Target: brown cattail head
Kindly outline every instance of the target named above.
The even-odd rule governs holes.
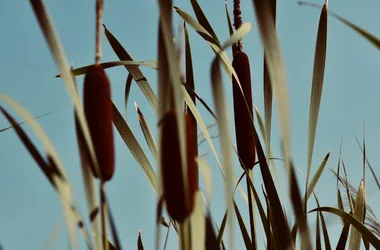
[[[250,116],[252,113],[252,119],[253,117],[252,97],[251,84],[250,65],[249,60],[247,54],[241,51],[236,54],[232,64],[235,71],[240,81],[241,87],[244,94],[243,96],[240,89],[238,84],[235,78],[233,76],[233,97],[234,107],[235,129],[238,155],[239,155],[241,163],[245,166],[246,169],[252,169],[254,165],[255,159],[255,147],[254,140],[253,127]],[[245,98],[249,108],[248,111],[244,100],[244,96]]]
[[[85,76],[84,83],[84,111],[88,124],[90,133],[99,167],[100,177],[103,181],[107,181],[111,179],[113,175],[115,167],[114,150],[112,113],[111,92],[110,82],[103,68],[99,65],[93,65],[88,70]],[[92,167],[94,177],[99,178],[99,177]]]
[[[162,174],[163,190],[168,212],[170,217],[180,222],[183,222],[189,214],[186,203],[185,191],[185,187],[183,182],[181,154],[180,149],[180,143],[179,141],[177,119],[174,110],[169,110],[162,119],[162,136],[160,148],[161,148],[161,162]]]
[[[185,112],[186,134],[186,140],[187,162],[187,168],[188,192],[189,210],[191,214],[194,206],[194,197],[196,192],[199,187],[198,166],[196,160],[197,155],[198,157],[198,145],[197,141],[198,141],[196,126],[197,126],[195,119],[191,111],[187,110]]]

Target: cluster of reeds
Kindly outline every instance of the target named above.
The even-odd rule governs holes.
[[[251,28],[250,22],[242,23],[240,0],[234,0],[233,25],[226,4],[226,17],[229,24],[230,38],[222,45],[197,0],[190,0],[197,19],[178,7],[174,7],[171,0],[159,1],[158,62],[135,61],[107,27],[103,25],[105,37],[121,61],[100,63],[101,53],[101,22],[103,0],[96,0],[96,43],[95,64],[75,69],[70,68],[43,0],[30,0],[31,4],[53,56],[72,99],[82,172],[92,233],[87,231],[76,207],[69,180],[58,154],[47,136],[36,120],[19,103],[0,93],[0,99],[21,115],[28,123],[44,145],[45,152],[39,152],[21,126],[4,107],[0,106],[1,111],[56,191],[61,199],[72,248],[76,247],[75,229],[80,229],[89,249],[123,249],[106,196],[105,183],[111,180],[115,171],[114,144],[114,125],[157,194],[157,226],[156,249],[160,249],[161,230],[174,228],[178,236],[180,249],[233,249],[235,236],[233,227],[236,222],[246,249],[322,249],[322,241],[326,249],[333,248],[323,214],[330,213],[341,218],[342,226],[336,249],[360,249],[361,245],[380,249],[380,223],[366,202],[365,185],[365,173],[357,191],[349,184],[344,164],[340,157],[337,172],[337,207],[324,207],[320,205],[314,190],[330,156],[329,152],[318,167],[314,176],[310,177],[313,151],[323,86],[326,53],[328,13],[333,16],[379,47],[380,41],[364,30],[328,10],[328,1],[322,6],[316,40],[309,118],[309,134],[308,157],[305,181],[305,193],[301,194],[300,183],[296,177],[290,145],[288,93],[284,68],[276,30],[276,1],[252,0],[264,50],[264,63],[263,80],[265,117],[263,121],[258,109],[253,108],[250,60],[255,57],[244,52],[242,40]],[[158,145],[140,108],[135,104],[142,132],[156,162],[151,163],[120,112],[112,101],[111,88],[105,69],[124,65],[129,74],[126,83],[127,94],[133,79],[140,88],[157,116]],[[209,168],[207,161],[198,154],[198,128],[205,139],[223,175],[225,184],[226,212],[222,221],[216,227],[209,204],[208,181],[205,177],[205,188],[200,186],[199,168],[205,170]],[[210,67],[212,99],[215,107],[215,111],[196,93],[191,48],[187,25],[193,29],[209,44],[215,55]],[[276,168],[271,153],[272,98],[277,102],[281,135],[280,141],[283,152],[281,160],[288,176],[288,197],[280,197],[275,178]],[[172,20],[173,10],[184,20],[185,58],[186,70],[182,73],[180,50],[172,50],[177,46],[173,40]],[[215,120],[218,127],[221,155],[217,155],[213,140],[198,109],[200,103]],[[158,94],[155,94],[139,67],[146,66],[157,70]],[[222,65],[232,84],[233,103],[227,103],[222,85]],[[249,231],[234,196],[237,189],[247,200]],[[227,110],[228,105],[233,105],[236,148],[232,139]],[[74,77],[85,74],[83,89],[83,102],[81,102]],[[368,167],[377,181],[376,176],[365,154],[365,141],[362,142],[363,174]],[[236,178],[233,169],[233,155],[234,149],[241,166],[241,178]],[[292,225],[283,205],[283,199],[289,199],[293,210],[291,214],[295,219]],[[257,169],[263,180],[263,186],[259,187],[253,182],[252,173]],[[311,230],[307,220],[312,216],[316,216],[316,229]],[[318,207],[308,210],[308,200],[313,195]],[[338,183],[343,185],[348,202],[344,203]],[[257,236],[258,227],[264,230],[264,243]],[[137,242],[137,249],[144,249],[140,232]],[[246,177],[247,193],[241,187],[241,180]],[[232,62],[225,51],[232,46]],[[255,123],[256,118],[260,128],[261,140]],[[98,195],[95,179],[100,179]],[[158,174],[151,165],[158,165]],[[223,234],[228,228],[228,238]],[[301,1],[302,5],[313,5]],[[108,224],[111,232],[107,233]]]

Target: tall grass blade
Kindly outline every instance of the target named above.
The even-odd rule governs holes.
[[[364,224],[364,219],[365,217],[364,212],[366,203],[365,198],[365,192],[364,181],[362,180],[359,187],[356,198],[355,202],[355,206],[353,214],[354,217],[362,223]],[[361,238],[362,238],[361,234],[357,229],[353,228],[352,228],[349,240],[349,250],[360,250],[361,242]]]
[[[75,126],[79,151],[80,158],[81,162],[81,168],[83,179],[87,203],[87,207],[90,214],[89,216],[92,229],[94,244],[96,249],[101,249],[101,230],[100,217],[98,212],[99,206],[99,201],[96,192],[95,182],[92,171],[91,169],[95,170],[95,166],[90,156],[89,149],[86,144],[84,138],[83,131],[79,123],[77,112],[74,112]]]
[[[203,200],[202,196],[201,191],[198,190],[195,195],[195,199],[194,210],[190,217],[191,235],[191,243],[192,249],[196,250],[200,250],[204,249],[205,244],[206,226],[206,220],[205,215],[203,209]]]
[[[322,173],[325,168],[325,167],[330,156],[331,151],[329,151],[324,158],[322,162],[318,168],[316,172],[308,185],[305,201],[305,203],[307,202],[314,189],[317,184]]]
[[[282,231],[277,235],[279,238],[275,240],[280,244],[278,247],[284,249],[288,247],[292,248],[292,244],[290,231],[289,226],[286,220],[278,194],[273,180],[265,157],[264,152],[257,133],[255,127],[253,127],[257,154],[260,166],[261,173],[266,191],[268,195],[269,202],[271,206],[273,219],[274,223],[274,230],[280,230]]]
[[[215,33],[200,6],[197,0],[190,0],[192,6],[197,19],[200,24],[203,27],[208,31],[215,40],[219,46],[221,46],[220,42],[217,37]]]
[[[28,124],[33,131],[36,135],[43,145],[45,151],[50,161],[50,162],[46,164],[54,164],[54,166],[57,170],[58,175],[52,175],[52,181],[55,185],[61,202],[69,235],[70,242],[73,249],[78,249],[77,242],[77,237],[75,231],[76,222],[75,220],[75,216],[71,208],[72,208],[73,200],[71,187],[64,168],[56,150],[45,132],[38,122],[34,120],[30,113],[22,106],[18,103],[9,97],[5,95],[0,93],[0,100],[12,107],[23,119],[28,121]],[[89,234],[83,230],[82,231],[85,235]]]
[[[294,212],[296,219],[296,223],[300,229],[301,237],[301,249],[311,249],[311,240],[307,223],[307,220],[304,206],[303,205],[301,195],[296,177],[294,172],[294,168],[292,166],[290,169],[291,173],[290,192],[291,202]]]
[[[156,114],[158,113],[158,102],[157,98],[147,80],[137,65],[125,65],[126,68],[132,76],[144,94],[151,105]],[[107,28],[103,24],[104,28],[106,37],[112,48],[121,61],[125,60],[126,61],[133,61],[132,57],[129,54],[123,47],[120,43]]]
[[[217,240],[218,245],[219,247],[222,242],[223,236],[226,225],[227,219],[227,212],[228,212],[227,210],[224,214],[222,222],[218,233]]]
[[[115,243],[116,247],[118,250],[122,250],[121,244],[120,242],[120,238],[117,231],[116,226],[115,219],[114,221],[113,215],[111,211],[110,206],[107,200],[106,199],[107,205],[108,218],[110,226],[113,239]]]
[[[168,110],[174,108],[174,111],[177,116],[176,120],[178,131],[179,147],[180,159],[183,169],[183,183],[185,190],[189,187],[185,173],[187,173],[187,165],[185,131],[185,124],[183,112],[183,92],[181,91],[182,83],[180,72],[178,57],[176,51],[172,49],[175,47],[173,40],[172,19],[172,0],[167,1],[159,1],[159,7],[160,15],[158,39],[158,58],[160,70],[158,73],[159,95],[160,104],[159,111],[159,122],[166,115]],[[162,140],[162,136],[163,126],[160,126],[160,143],[164,143]],[[188,192],[185,191],[185,200],[189,201]],[[189,235],[185,235],[185,240],[189,242]],[[186,249],[189,246],[182,246]],[[183,231],[188,233],[188,230]]]
[[[211,68],[211,78],[213,97],[216,109],[216,114],[220,121],[219,126],[219,133],[221,136],[220,140],[221,148],[223,159],[223,164],[226,176],[227,176],[226,180],[225,191],[228,215],[227,217],[227,221],[229,228],[229,249],[232,249],[233,243],[233,226],[232,201],[233,197],[232,190],[232,175],[233,171],[232,164],[232,156],[230,147],[228,146],[231,140],[225,103],[226,103],[221,81],[221,75],[219,62],[216,57],[213,61]]]
[[[328,14],[334,17],[358,33],[364,38],[367,40],[378,49],[380,49],[380,39],[377,38],[372,34],[363,29],[347,20],[341,17],[335,13],[331,11],[328,11]],[[311,6],[317,8],[321,8],[321,6],[316,4],[311,3],[302,1],[299,1],[298,4],[301,5]]]
[[[227,176],[223,167],[216,152],[215,148],[210,135],[206,126],[199,112],[187,91],[186,90],[184,86],[183,88],[184,98],[188,108],[189,108],[192,113],[197,121],[198,124],[211,150],[212,154],[213,154],[218,166],[225,181],[227,181]],[[243,198],[247,200],[247,198],[244,192],[240,186],[239,185],[239,190]],[[232,176],[234,181],[236,184],[236,177],[234,173],[233,174]],[[219,118],[217,121],[219,122]],[[230,140],[230,144],[232,144],[231,142]]]
[[[309,119],[308,149],[307,167],[306,182],[306,186],[309,181],[311,167],[317,127],[320,106],[322,94],[324,79],[325,64],[326,58],[327,34],[327,27],[328,23],[327,12],[327,1],[326,1],[321,11],[318,29],[314,59],[314,65],[312,85],[310,102]],[[307,203],[305,200],[305,208],[307,208]],[[306,194],[308,191],[306,188]]]
[[[127,109],[129,97],[131,87],[133,78],[131,74],[129,72],[128,75],[125,86],[124,97],[125,116],[126,119],[127,117]]]
[[[235,201],[234,204],[234,208],[238,222],[239,227],[245,244],[246,249],[253,249],[254,245],[253,247],[252,242],[250,238],[247,230],[243,219],[236,203]]]
[[[252,193],[254,197],[256,206],[257,206],[261,221],[266,235],[267,239],[270,239],[271,237],[271,232],[269,224],[269,220],[265,214],[265,212],[260,199],[258,195],[254,186],[251,178],[249,178],[248,183],[249,186]]]
[[[265,126],[266,130],[265,136],[266,154],[269,157],[271,157],[270,145],[271,139],[272,117],[272,111],[273,93],[271,80],[269,76],[268,65],[264,54],[264,62],[263,60],[264,66],[263,79],[264,79],[263,83],[264,101]],[[270,0],[272,1],[268,1],[269,7],[270,5],[273,21],[275,27],[276,25],[276,16],[277,4],[277,0]]]
[[[317,213],[316,222],[316,242],[315,247],[316,245],[316,250],[322,250],[321,242],[320,227],[320,218],[319,213]]]
[[[1,107],[0,106],[0,110],[11,125],[11,127],[14,127],[16,133],[20,140],[24,145],[45,176],[49,181],[52,186],[56,189],[56,185],[53,181],[53,175],[60,175],[60,173],[58,173],[47,164],[46,161],[42,155],[41,155],[36,147],[28,136],[21,127],[17,124],[15,120],[6,110]]]
[[[372,232],[362,223],[356,218],[350,214],[346,212],[336,208],[330,207],[320,207],[310,211],[309,213],[312,212],[323,211],[331,213],[341,217],[349,223],[350,223],[350,225],[354,227],[362,234],[364,238],[370,242],[375,249],[380,249],[380,239]]]
[[[270,81],[271,81],[277,103],[280,126],[282,148],[285,164],[288,170],[290,167],[290,161],[291,149],[289,119],[290,119],[289,110],[288,91],[286,82],[286,78],[282,55],[280,49],[279,42],[275,28],[270,6],[267,1],[259,0],[252,0],[260,30],[260,34],[264,49],[264,54],[266,59]],[[290,179],[290,172],[288,177]],[[288,238],[287,232],[286,234]]]
[[[379,190],[380,190],[380,183],[376,175],[372,166],[367,157],[368,156],[365,156],[365,159],[366,163],[368,166],[375,181]],[[363,156],[366,155],[364,151],[364,150],[357,137],[355,135],[355,138],[359,147],[363,154]]]
[[[267,238],[267,242],[270,241],[271,241],[271,243],[267,245],[272,245],[273,249],[277,249],[280,248],[281,242],[279,241],[280,237],[279,236],[280,230],[277,230],[275,221],[274,220],[270,203],[268,197],[265,192],[263,187],[262,186],[262,191],[266,202],[267,210],[268,228],[270,228],[272,229],[272,233],[270,238]]]
[[[234,31],[234,30],[231,20],[228,9],[227,0],[225,3],[225,7],[226,15],[229,31],[230,36],[232,36],[232,35]],[[236,45],[232,45],[232,53],[234,59],[236,52]]]
[[[213,97],[216,109],[216,114],[219,120],[219,129],[221,149],[222,154],[223,158],[223,164],[225,172],[227,179],[225,189],[227,208],[228,213],[227,222],[229,226],[229,249],[232,249],[233,243],[233,213],[232,215],[233,195],[232,184],[233,178],[232,157],[230,145],[231,141],[230,130],[228,121],[228,117],[226,105],[225,97],[222,85],[220,67],[219,63],[220,57],[216,56],[213,60],[211,68],[211,81]],[[230,46],[247,34],[250,31],[251,27],[249,24],[243,24],[239,30],[237,31],[224,43],[222,51],[229,46]]]
[[[70,67],[57,33],[56,32],[53,24],[43,1],[41,0],[29,0],[32,6],[36,17],[38,21],[45,38],[55,62],[59,68],[62,73],[66,87],[74,105],[78,117],[78,121],[83,132],[84,141],[87,146],[88,151],[92,161],[95,165],[95,169],[98,169],[98,167],[86,119],[85,119],[82,105],[81,105],[78,94],[76,90],[74,78],[71,73],[71,69]],[[73,226],[72,219],[69,218],[67,204],[64,204],[64,210],[66,215],[68,228],[70,233],[70,239],[76,242],[75,238],[76,238],[73,234]],[[76,245],[73,245],[74,249],[76,248]],[[61,165],[59,161],[57,165]],[[92,196],[90,193],[86,195]],[[53,154],[53,158],[55,157]]]
[[[206,160],[198,157],[197,156],[196,161],[203,175],[204,183],[206,194],[206,206],[210,206],[211,199],[212,193],[212,180],[211,169]]]
[[[77,92],[74,78],[71,73],[71,69],[70,67],[59,38],[49,14],[46,8],[45,4],[43,0],[30,0],[30,4],[32,5],[34,13],[37,19],[51,53],[59,69],[62,73],[63,79],[66,85],[67,90],[70,96],[73,103],[78,116],[78,120],[83,132],[85,142],[89,150],[90,156],[95,165],[95,168],[98,169],[98,167],[92,142],[86,120],[84,116],[83,108],[81,103]]]
[[[121,136],[139,165],[142,169],[144,173],[147,177],[155,192],[158,193],[158,181],[157,177],[148,160],[140,145],[126,122],[113,102],[113,122]]]
[[[141,230],[139,230],[137,242],[137,249],[140,250],[144,250],[144,248],[142,240],[142,234]]]
[[[142,131],[146,141],[153,156],[156,162],[157,164],[158,162],[158,157],[157,146],[155,141],[148,124],[146,121],[144,116],[136,103],[135,102],[136,113],[137,111],[138,118],[140,125]]]
[[[319,214],[322,226],[322,230],[324,239],[325,247],[326,250],[331,250],[331,246],[329,233],[328,232],[326,223],[323,215],[322,212],[318,212]],[[320,208],[319,200],[318,199],[314,192],[313,193],[314,197],[317,204],[317,208]]]
[[[236,78],[240,86],[240,83],[237,76],[235,71],[233,68],[230,60],[225,52],[216,40],[212,37],[208,31],[186,12],[177,7],[174,7],[175,10],[183,20],[187,23],[205,40],[206,40],[216,55],[221,57],[222,61],[222,65],[227,74],[231,81],[232,77],[232,76]]]
[[[189,150],[194,152],[191,157],[198,157],[198,134],[197,121],[193,113],[187,109],[187,105],[185,105],[185,112],[187,119],[186,132],[188,133],[187,138],[187,144],[191,149]],[[187,28],[184,22],[185,44],[185,49],[186,71],[186,83],[185,85],[187,90],[192,89],[195,91],[194,74],[193,70],[192,55],[191,50],[190,41]],[[193,175],[195,180],[194,187],[199,189],[199,174],[198,167],[193,168]],[[196,96],[192,96],[192,101],[196,104]],[[191,94],[188,90],[189,95]]]
[[[220,250],[220,244],[218,240],[217,239],[215,231],[213,225],[210,212],[208,211],[207,215],[205,216],[206,224],[206,234],[205,245],[205,249],[210,250]]]
[[[255,106],[255,111],[258,123],[259,123],[260,133],[265,140],[266,130],[262,116],[257,106]],[[281,184],[276,166],[274,159],[276,159],[277,158],[269,157],[269,159],[271,163],[272,169],[275,176],[276,182],[275,182],[278,186],[278,188],[281,188]],[[272,149],[270,147],[270,155],[273,155]]]
[[[350,223],[344,221],[344,225],[338,241],[336,248],[336,250],[344,250],[346,249],[346,245],[348,240],[348,236],[350,227]]]

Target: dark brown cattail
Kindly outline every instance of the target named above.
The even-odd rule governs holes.
[[[191,214],[194,206],[194,197],[196,192],[199,187],[198,166],[195,158],[198,156],[198,147],[197,138],[198,140],[196,126],[197,126],[195,119],[190,110],[185,111],[186,133],[186,140],[187,162],[187,170],[188,182],[189,204],[189,210]]]
[[[93,65],[88,70],[85,76],[84,83],[84,111],[88,124],[90,133],[99,167],[100,177],[103,181],[107,181],[111,179],[113,175],[115,167],[114,150],[112,113],[111,92],[110,82],[103,68],[99,65]],[[93,168],[94,177],[99,178]]]
[[[167,210],[171,218],[181,222],[185,220],[189,213],[186,205],[185,188],[183,181],[182,170],[182,165],[179,139],[178,134],[178,126],[175,112],[171,109],[162,120],[162,136],[160,148],[161,148],[161,161],[162,173],[163,191],[167,207]]]
[[[240,50],[235,56],[232,64],[235,71],[240,81],[241,87],[244,94],[243,96],[240,89],[238,84],[235,78],[233,76],[233,97],[234,107],[235,129],[236,138],[238,155],[239,155],[241,163],[245,166],[246,169],[252,169],[254,165],[255,159],[255,147],[254,140],[253,127],[250,116],[251,113],[253,118],[252,96],[251,85],[250,65],[248,55]],[[249,109],[248,110],[244,100],[244,96],[245,96],[247,104]]]
[[[190,122],[189,115],[185,114],[186,138],[187,164],[188,164],[187,173],[187,178],[188,188],[185,188],[185,183],[183,180],[183,168],[181,159],[180,144],[178,133],[178,128],[176,115],[172,109],[165,116],[162,121],[161,159],[162,172],[163,190],[168,212],[171,218],[172,218],[179,222],[183,222],[192,212],[194,205],[194,197],[195,193],[198,188],[198,176],[197,165],[195,159],[195,153],[192,140],[193,136],[189,126]],[[186,189],[188,192],[185,194]]]

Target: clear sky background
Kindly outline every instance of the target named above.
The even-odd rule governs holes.
[[[348,171],[350,181],[357,187],[361,178],[362,156],[354,138],[353,131],[361,138],[363,120],[366,128],[367,156],[377,170],[380,141],[379,97],[380,61],[378,51],[364,39],[335,19],[329,17],[325,80],[316,141],[312,174],[330,148],[332,152],[327,168],[336,168],[338,159],[340,143],[343,139],[343,155]],[[28,1],[0,1],[0,92],[8,95],[22,104],[35,116],[54,110],[60,110],[38,120],[46,131],[60,154],[83,213],[87,210],[84,196],[70,99],[62,80],[54,78],[58,71],[46,44]],[[42,249],[52,231],[63,218],[58,197],[12,130],[0,133],[0,241],[4,249]],[[320,12],[313,8],[299,6],[295,0],[278,1],[277,25],[287,73],[291,113],[292,150],[295,163],[302,171],[306,171],[308,116],[315,42]],[[107,184],[107,191],[124,249],[136,249],[137,230],[142,229],[145,249],[153,249],[155,231],[154,227],[156,196],[142,172],[115,129],[116,147],[116,173],[111,182]],[[119,0],[109,1],[105,0],[104,23],[136,60],[157,60],[157,30],[158,6],[155,0],[123,1]],[[64,1],[45,1],[49,10],[71,64],[78,67],[94,63],[94,36],[95,5],[93,0],[81,1],[68,0]],[[243,41],[243,46],[251,61],[254,102],[263,114],[262,67],[262,49],[251,0],[242,0],[243,21],[253,22],[253,30]],[[380,2],[375,0],[362,1],[330,1],[329,8],[344,17],[374,34],[380,34],[378,29]],[[213,107],[210,91],[210,64],[214,55],[208,45],[189,26],[197,92]],[[137,102],[153,130],[156,120],[148,102],[134,82],[127,111],[127,121],[153,165],[153,159],[144,140],[132,102]],[[224,0],[198,0],[221,41],[228,39],[228,31],[224,8]],[[225,209],[221,176],[213,157],[209,153],[207,159],[213,170],[213,199],[212,210],[219,226]],[[124,115],[124,87],[127,76],[125,68],[120,67],[106,70],[112,84],[113,100]],[[336,206],[335,180],[331,172],[326,169],[316,189],[322,205]],[[340,232],[340,225],[335,216],[326,216],[331,234],[333,247]],[[368,175],[367,185],[369,200],[374,207],[380,205],[376,200],[378,194],[372,177]],[[119,60],[103,35],[103,62]],[[275,156],[280,157],[277,117],[274,117],[272,142]],[[65,230],[61,230],[53,249],[66,249],[67,237]],[[151,69],[141,68],[152,87],[156,91],[156,72]],[[189,1],[177,0],[175,4],[195,17]],[[231,85],[224,80],[230,114],[232,119]],[[22,125],[41,150],[41,145],[27,126]],[[204,109],[200,108],[207,125],[213,122]],[[236,249],[242,249],[244,245],[236,232]],[[0,116],[0,129],[10,126],[4,118]],[[246,211],[244,203],[238,194],[237,199],[242,210]],[[309,216],[310,227],[314,227],[315,216]],[[171,237],[171,249],[176,249],[175,237]],[[200,153],[206,153],[210,150],[203,144]],[[78,82],[81,90],[83,78],[78,76]],[[176,24],[180,21],[178,15],[173,13]],[[257,178],[257,188],[261,184],[258,171]],[[232,0],[228,4],[232,16]],[[241,173],[240,167],[236,167],[236,175]],[[313,2],[322,5],[324,1],[315,0]],[[283,195],[288,195],[283,187]]]

